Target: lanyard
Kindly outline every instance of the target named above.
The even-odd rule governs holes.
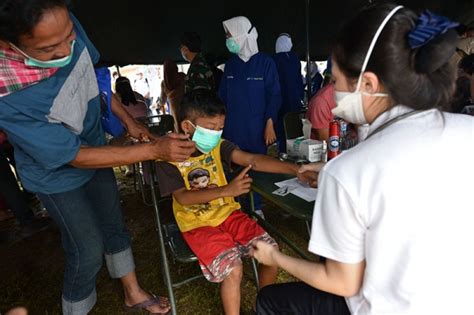
[[[423,111],[421,110],[415,110],[408,112],[392,119],[387,122],[383,124],[377,128],[369,135],[367,137],[365,140],[369,139],[371,137],[376,134],[380,132],[399,121],[412,116],[421,112]]]

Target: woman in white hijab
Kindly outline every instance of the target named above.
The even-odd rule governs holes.
[[[272,58],[264,53],[259,52],[257,43],[258,33],[255,27],[247,18],[240,16],[223,22],[224,29],[227,35],[226,46],[234,56],[229,59],[225,66],[224,74],[219,90],[219,95],[226,105],[227,113],[223,137],[238,145],[242,150],[254,153],[267,154],[267,146],[275,142],[276,138],[274,127],[278,117],[278,112],[281,105],[281,95],[277,69]],[[260,199],[257,195],[254,209],[261,210]]]

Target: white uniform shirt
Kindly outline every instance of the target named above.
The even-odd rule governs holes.
[[[319,255],[344,263],[356,263],[366,260],[366,267],[362,287],[357,295],[346,299],[352,314],[474,314],[472,303],[474,276],[474,119],[470,116],[448,114],[430,110],[405,118],[368,138],[360,144],[327,164],[320,174],[318,198],[315,205],[309,250]],[[370,127],[369,134],[385,122],[411,110],[406,107],[398,106],[379,116]]]

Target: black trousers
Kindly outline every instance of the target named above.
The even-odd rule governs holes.
[[[350,315],[345,299],[342,297],[318,290],[302,282],[287,283],[271,285],[263,288],[258,295],[256,309],[258,315],[272,315],[276,314],[287,315],[303,315],[307,314],[320,315]]]
[[[20,189],[17,182],[16,178],[11,169],[9,163],[3,150],[0,150],[0,191],[3,195],[8,206],[14,214],[15,218],[19,221],[20,225],[25,226],[31,224],[35,218],[34,214],[31,210],[27,205],[24,194]]]

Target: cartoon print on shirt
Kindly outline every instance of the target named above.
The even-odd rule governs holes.
[[[209,171],[205,169],[201,168],[197,168],[188,173],[188,179],[189,184],[191,192],[197,190],[217,188],[219,186],[211,183],[211,177]],[[205,213],[211,210],[211,203],[206,203],[204,204],[194,205],[188,208],[192,211],[196,212],[200,215]]]
[[[189,190],[197,190],[209,188],[214,188],[218,187],[217,185],[213,184],[209,184],[210,182],[210,174],[208,170],[200,168],[191,171],[188,175],[188,179],[191,189]]]

